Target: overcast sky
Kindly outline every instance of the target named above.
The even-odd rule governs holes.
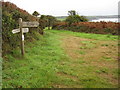
[[[79,14],[80,15],[90,16],[93,15],[117,15],[118,13],[118,3],[120,0],[3,0],[5,1],[9,1],[15,4],[19,7],[27,11],[32,14],[34,11],[38,11],[41,14],[47,15],[60,16],[66,16],[68,11],[71,10],[76,10]]]

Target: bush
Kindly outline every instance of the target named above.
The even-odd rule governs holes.
[[[70,23],[62,22],[58,22],[60,23],[56,23],[53,27],[55,29],[60,29],[64,30],[64,29],[76,32],[81,32],[90,33],[103,34],[107,34],[118,35],[118,29],[119,23],[109,22],[84,22],[74,23],[69,26],[68,24]]]
[[[19,33],[15,34],[12,33],[13,28],[14,29],[17,29],[19,27],[18,23],[18,19],[21,18],[24,20],[22,21],[36,21],[37,19],[37,18],[31,15],[27,12],[26,11],[19,8],[14,4],[13,4],[9,2],[2,2],[2,55],[4,56],[6,54],[10,53],[12,54],[14,50],[18,47],[20,47],[20,35]],[[30,28],[30,32],[25,35],[25,36],[27,40],[31,40],[36,38],[35,32],[40,32],[41,34],[42,30],[39,26],[39,28]]]

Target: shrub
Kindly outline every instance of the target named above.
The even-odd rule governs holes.
[[[2,2],[2,55],[4,56],[6,54],[10,53],[12,54],[15,49],[20,46],[20,36],[19,32],[18,34],[13,34],[12,31],[13,29],[17,29],[19,25],[18,24],[18,19],[21,18],[24,20],[22,21],[34,21],[38,20],[37,18],[31,15],[27,12],[26,11],[19,8],[14,4],[9,2]],[[31,40],[35,38],[36,38],[35,32],[39,32],[43,30],[39,27],[40,28],[30,28],[30,32],[25,35],[27,40]]]
[[[64,29],[73,31],[78,32],[92,33],[101,34],[107,34],[118,35],[118,29],[119,23],[109,22],[84,22],[74,23],[69,26],[68,27],[68,23],[64,22],[58,22],[60,23],[56,23],[53,27],[53,28],[58,29]]]

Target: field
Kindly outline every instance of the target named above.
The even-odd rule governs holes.
[[[57,20],[64,21],[66,19],[64,18],[57,18]]]
[[[33,43],[26,43],[25,47],[25,51],[26,53],[24,58],[21,58],[19,50],[14,51],[14,57],[10,55],[11,54],[5,56],[6,59],[4,60],[3,65],[3,88],[117,88],[118,86],[118,50],[117,36],[110,35],[90,34],[59,30],[45,30],[45,32],[44,36],[38,35],[38,41],[35,40]]]
[[[56,17],[57,20],[64,21],[66,18],[66,16],[62,16],[64,17]]]

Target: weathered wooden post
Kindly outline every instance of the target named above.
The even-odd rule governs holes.
[[[25,52],[24,49],[24,36],[22,28],[22,18],[19,18],[19,26],[21,39],[21,53],[23,57]]]
[[[21,53],[23,57],[25,53],[24,48],[24,33],[25,33],[29,32],[29,28],[25,28],[28,27],[38,27],[39,26],[39,22],[33,21],[35,22],[23,22],[21,17],[20,19],[19,17],[19,28],[17,29],[12,30],[12,32],[13,34],[18,33],[20,32],[21,42],[20,40],[21,44]]]

